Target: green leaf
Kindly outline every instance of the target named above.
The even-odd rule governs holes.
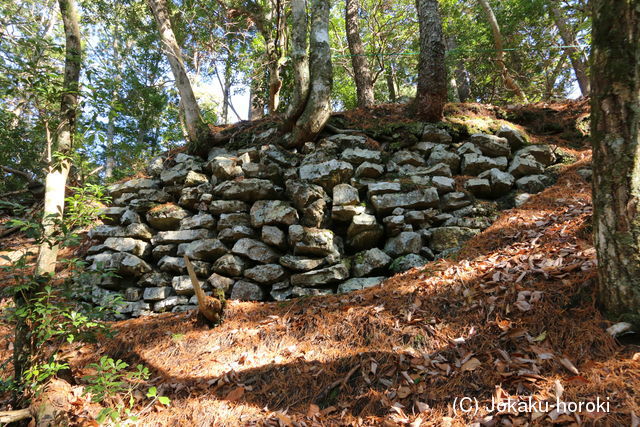
[[[164,396],[159,396],[158,399],[158,401],[162,404],[166,406],[169,406],[170,402],[170,399],[168,397]]]
[[[150,387],[148,391],[146,396],[151,398],[152,397],[156,397],[157,395],[157,390],[155,386],[151,387]]]

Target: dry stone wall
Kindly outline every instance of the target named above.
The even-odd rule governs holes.
[[[461,244],[490,225],[496,216],[497,199],[513,198],[516,193],[537,193],[550,183],[544,169],[557,160],[549,146],[526,145],[520,133],[504,126],[496,135],[477,134],[455,144],[447,130],[425,124],[419,142],[403,149],[379,151],[367,145],[366,137],[338,134],[304,146],[301,153],[291,152],[270,144],[233,151],[215,147],[205,159],[183,154],[155,158],[147,168],[148,177],[131,179],[108,188],[114,203],[105,210],[105,222],[88,232],[94,243],[86,257],[93,269],[110,269],[118,275],[89,284],[91,297],[96,304],[118,293],[128,302],[121,308],[121,316],[137,316],[158,312],[189,310],[197,305],[182,255],[190,257],[205,290],[221,289],[233,300],[276,300],[351,291],[377,285],[391,274],[419,266],[434,258],[452,255],[459,250]]]

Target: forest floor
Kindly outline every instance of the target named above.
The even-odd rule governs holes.
[[[640,346],[637,340],[615,340],[605,330],[613,323],[602,316],[595,306],[595,253],[591,240],[591,185],[575,172],[592,162],[587,142],[565,124],[588,117],[585,101],[507,109],[508,119],[523,126],[537,142],[552,143],[572,152],[577,162],[563,167],[556,183],[520,207],[502,211],[497,222],[466,244],[458,257],[435,261],[391,278],[378,287],[352,293],[267,303],[229,301],[223,324],[211,329],[198,323],[192,313],[165,314],[113,323],[116,338],[93,344],[70,346],[67,353],[76,379],[89,373],[86,366],[104,355],[147,366],[153,374],[149,383],[171,399],[171,406],[146,408],[139,425],[214,425],[218,426],[261,425],[285,426],[372,425],[444,426],[449,425],[540,425],[559,424],[638,425],[640,418]],[[523,399],[524,395],[552,403],[533,412],[490,411],[492,400]],[[591,412],[567,413],[552,407],[558,398],[566,402],[603,402],[608,405]],[[74,404],[73,422],[88,425],[97,408],[78,394]],[[451,106],[448,113],[496,117],[492,106]],[[352,124],[365,124],[374,113],[361,111],[342,116]],[[462,398],[478,399],[470,412],[462,412],[455,404]],[[0,357],[5,360],[11,349],[9,339],[0,346]],[[395,121],[397,110],[390,106],[386,116]],[[2,325],[0,333],[9,333],[8,325]]]

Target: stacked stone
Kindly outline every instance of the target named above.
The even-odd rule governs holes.
[[[556,160],[549,146],[526,145],[519,132],[505,127],[495,135],[477,134],[462,142],[454,143],[448,131],[426,124],[419,143],[389,154],[368,147],[364,136],[338,135],[305,145],[302,154],[286,151],[274,145],[230,151],[218,147],[210,151],[207,160],[184,154],[154,159],[148,167],[148,177],[134,179],[109,187],[114,204],[105,210],[105,224],[94,227],[88,234],[95,242],[86,256],[93,269],[109,269],[117,275],[92,284],[92,298],[97,304],[118,293],[127,301],[121,314],[135,316],[156,312],[189,310],[196,307],[194,291],[182,257],[188,255],[205,290],[221,289],[233,300],[282,300],[295,297],[350,291],[380,284],[388,275],[422,265],[435,258],[454,254],[465,241],[489,226],[496,216],[496,199],[511,193],[514,187],[528,193],[540,191],[549,183],[543,171]],[[458,183],[452,177],[462,175]]]

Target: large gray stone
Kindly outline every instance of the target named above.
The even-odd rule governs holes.
[[[218,179],[222,181],[229,180],[242,175],[243,171],[236,158],[228,156],[216,156],[207,162],[206,168]]]
[[[256,233],[254,229],[245,225],[237,225],[232,227],[221,230],[218,234],[218,239],[226,243],[234,243],[238,240],[244,238],[254,238]]]
[[[537,161],[534,157],[527,155],[522,156],[518,154],[513,160],[509,167],[508,172],[513,175],[516,179],[528,175],[534,175],[541,174],[544,170],[544,165]]]
[[[225,213],[220,215],[216,229],[220,231],[230,227],[239,226],[251,226],[251,218],[249,214],[242,212],[235,213]]]
[[[470,178],[465,183],[465,189],[475,196],[481,198],[486,198],[490,197],[492,193],[491,188],[490,182],[488,179],[476,178]]]
[[[499,137],[507,139],[512,150],[513,151],[517,150],[526,145],[526,141],[523,135],[517,130],[505,125],[502,125],[496,134]]]
[[[166,273],[161,272],[157,271],[153,271],[143,275],[137,282],[137,286],[144,287],[144,288],[151,287],[157,287],[170,286],[171,282],[171,276]]]
[[[556,156],[554,152],[550,146],[542,144],[537,144],[528,146],[518,151],[516,155],[521,157],[528,156],[532,157],[544,166],[548,166],[552,164],[556,161]]]
[[[455,190],[455,181],[453,178],[442,176],[435,176],[431,178],[431,183],[437,190],[440,195],[445,194],[451,192]]]
[[[182,295],[189,296],[194,295],[195,291],[193,285],[191,281],[190,276],[186,275],[180,276],[174,276],[172,279],[172,286],[175,291],[176,295]],[[204,281],[200,280],[199,281],[201,287],[205,286]]]
[[[498,157],[505,156],[507,157],[511,155],[511,151],[509,143],[507,139],[492,135],[482,134],[472,134],[469,141],[479,148],[483,155],[491,157]]]
[[[516,181],[516,185],[518,189],[527,193],[534,194],[538,193],[542,191],[546,188],[546,182],[548,178],[544,175],[531,175],[520,178]]]
[[[214,273],[206,280],[213,289],[218,289],[222,290],[225,294],[229,294],[229,292],[236,281],[232,279],[221,275]]]
[[[164,272],[175,273],[183,275],[188,273],[186,267],[185,262],[183,257],[177,257],[165,256],[159,260],[157,264],[159,269]],[[211,264],[200,260],[193,260],[192,263],[196,274],[201,277],[205,277],[210,274]]]
[[[333,205],[331,213],[331,218],[336,221],[340,221],[344,222],[351,221],[354,216],[364,213],[367,207],[360,205],[349,205],[339,206]]]
[[[484,172],[478,176],[480,178],[489,179],[491,186],[491,196],[494,198],[500,197],[507,194],[511,189],[514,185],[515,179],[510,173],[504,172],[494,168]]]
[[[90,229],[88,233],[88,238],[94,239],[103,240],[110,237],[125,237],[126,233],[123,227],[108,225],[99,225]]]
[[[130,238],[140,239],[148,241],[153,237],[153,233],[149,226],[145,224],[141,223],[133,223],[128,225],[125,229],[125,233],[126,237],[132,237]]]
[[[244,271],[244,276],[253,281],[264,284],[269,284],[274,283],[281,280],[285,277],[285,271],[281,265],[277,264],[267,264],[265,265],[259,265],[255,267],[248,269]]]
[[[298,212],[294,208],[290,206],[288,202],[277,200],[259,200],[254,203],[251,209],[250,214],[251,225],[257,228],[266,225],[284,225],[289,226],[298,222]]]
[[[212,215],[205,213],[200,213],[190,217],[183,218],[180,222],[179,228],[182,230],[199,229],[197,228],[208,229],[213,229],[216,224],[215,220]]]
[[[368,288],[376,286],[383,282],[387,278],[383,276],[381,277],[354,278],[353,278],[346,281],[340,284],[337,289],[337,293],[344,293],[351,292]]]
[[[396,257],[411,253],[418,253],[422,247],[422,239],[419,233],[413,232],[403,232],[398,235],[387,240],[384,249],[385,252],[392,257]]]
[[[183,243],[178,246],[177,255],[181,256],[185,255],[193,260],[213,261],[217,259],[228,252],[228,248],[218,239],[201,239],[203,240],[198,240],[188,243]]]
[[[347,231],[347,245],[355,250],[368,249],[374,247],[382,237],[384,233],[382,225],[378,224],[375,216],[363,213],[353,217]]]
[[[431,154],[427,162],[427,166],[433,166],[439,164],[445,164],[449,166],[452,173],[457,173],[460,168],[460,157],[458,154],[441,149],[434,149]]]
[[[264,243],[260,241],[248,238],[243,238],[236,242],[232,249],[232,253],[243,256],[254,261],[266,264],[276,262],[280,255],[270,247]]]
[[[392,258],[378,248],[373,248],[366,251],[360,252],[353,257],[352,266],[352,272],[355,277],[360,277],[367,276],[373,273],[381,272],[392,262]]]
[[[194,171],[189,171],[186,176],[183,185],[187,187],[194,187],[203,184],[208,184],[209,180],[207,176],[201,173]]]
[[[327,285],[347,279],[350,276],[347,268],[344,264],[340,263],[333,266],[325,268],[292,275],[290,279],[293,286],[312,287]]]
[[[196,229],[192,230],[163,231],[159,232],[153,237],[152,242],[154,246],[162,244],[181,243],[187,243],[196,240],[207,239],[213,236],[211,231],[206,229]]]
[[[451,211],[456,210],[469,205],[472,203],[468,195],[463,192],[454,192],[446,194],[442,198],[442,211]]]
[[[153,179],[143,178],[136,179],[132,179],[121,183],[110,185],[107,190],[113,199],[125,193],[134,193],[140,190],[145,189],[156,189],[159,185],[159,181]]]
[[[402,150],[397,152],[392,156],[391,161],[395,163],[400,166],[408,165],[417,166],[424,166],[425,162],[424,158],[419,154],[415,152],[407,150]]]
[[[237,200],[212,200],[209,206],[209,212],[215,215],[219,215],[225,213],[248,212],[250,208],[250,205],[243,201]]]
[[[407,271],[413,268],[418,268],[424,266],[428,261],[427,259],[417,254],[408,254],[398,258],[394,260],[389,269],[394,273],[399,273]]]
[[[214,263],[212,268],[215,272],[225,276],[238,277],[242,275],[245,269],[250,267],[250,262],[242,257],[230,254],[226,254],[221,257]]]
[[[142,276],[142,275],[151,271],[151,266],[143,260],[135,255],[124,252],[119,252],[110,256],[108,260],[104,264],[104,269],[113,269],[115,273],[121,276],[133,277],[136,278]]]
[[[299,271],[307,271],[312,270],[321,266],[326,263],[325,258],[308,258],[306,257],[287,254],[279,258],[279,263],[283,266],[289,269]]]
[[[322,163],[307,164],[300,167],[299,171],[300,177],[303,180],[309,181],[322,186],[326,190],[330,189],[340,183],[347,182],[353,174],[353,167],[350,163],[333,159]]]
[[[365,149],[356,147],[357,148],[348,148],[344,150],[341,154],[341,159],[350,163],[357,166],[365,162],[376,163],[381,163],[381,152],[378,151]]]
[[[287,244],[286,235],[279,227],[266,225],[262,227],[261,234],[261,240],[265,243],[269,245],[282,250],[286,249]]]
[[[165,299],[173,294],[173,288],[169,286],[163,286],[159,287],[148,287],[144,289],[143,298],[146,301],[159,301]]]
[[[333,231],[328,229],[323,229],[308,227],[303,227],[299,225],[291,225],[288,230],[289,238],[289,242],[293,250],[294,255],[308,255],[322,257],[335,253],[337,244],[335,235]]]
[[[233,287],[231,292],[230,299],[236,300],[247,301],[263,301],[266,297],[266,292],[257,284],[244,280],[240,280],[235,283]]]
[[[356,168],[355,173],[355,178],[377,178],[381,176],[384,172],[384,166],[376,163],[367,162],[363,162]]]
[[[367,193],[369,198],[373,197],[371,196],[382,195],[392,193],[399,193],[401,190],[401,186],[399,182],[375,182],[367,184]]]
[[[167,312],[171,310],[177,306],[184,305],[188,304],[188,298],[185,296],[179,296],[171,296],[163,300],[156,302],[153,306],[153,311],[159,313]]]
[[[105,248],[118,252],[127,252],[139,257],[143,257],[149,255],[151,250],[150,244],[144,241],[127,237],[124,238],[120,237],[110,237],[105,240],[104,245]]]
[[[272,181],[260,179],[250,178],[236,181],[226,181],[216,186],[213,190],[215,194],[224,199],[231,200],[239,200],[249,202],[266,199],[277,199],[278,193]]]
[[[148,211],[146,215],[147,222],[155,229],[166,231],[167,230],[176,230],[180,225],[181,220],[189,216],[190,215],[188,211],[177,205],[173,204],[165,204],[156,207]]]
[[[320,227],[323,223],[328,202],[330,200],[323,188],[317,185],[289,179],[286,183],[286,193],[290,200],[292,200],[294,205],[302,215],[300,221],[302,225],[309,227]]]
[[[374,207],[379,214],[384,215],[388,214],[394,209],[398,207],[414,209],[424,209],[438,206],[439,202],[438,191],[434,188],[426,188],[404,193],[386,194],[371,197],[371,201]]]
[[[333,205],[354,205],[359,203],[359,199],[358,190],[352,186],[348,184],[339,184],[333,187]]]
[[[469,175],[476,176],[487,170],[494,168],[501,170],[505,170],[508,165],[507,157],[492,158],[472,153],[473,154],[464,154],[461,167],[461,173],[464,175]]]
[[[422,141],[438,143],[448,144],[452,142],[452,138],[450,134],[444,129],[440,128],[433,124],[426,124],[423,131],[422,136]]]

